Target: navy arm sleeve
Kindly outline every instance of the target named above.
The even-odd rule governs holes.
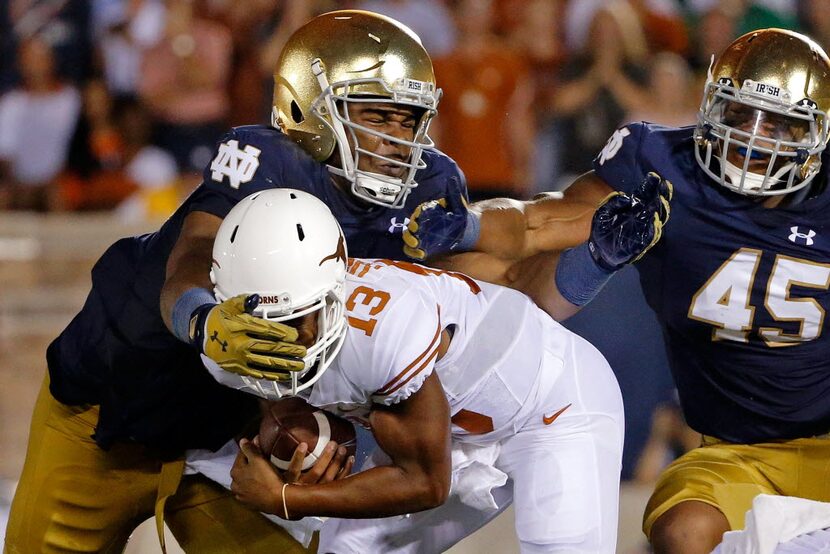
[[[640,162],[640,151],[646,131],[645,124],[641,122],[627,125],[616,130],[602,150],[593,161],[593,167],[595,174],[606,182],[611,188],[630,194],[643,180],[646,174]]]

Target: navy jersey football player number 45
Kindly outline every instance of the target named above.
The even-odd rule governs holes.
[[[765,208],[760,200],[721,187],[695,162],[694,127],[675,129],[639,122],[617,130],[594,162],[594,171],[612,187],[629,193],[651,170],[674,183],[671,220],[660,242],[637,264],[647,301],[660,318],[682,406],[690,426],[703,433],[734,442],[748,442],[809,436],[830,430],[830,374],[827,370],[830,338],[825,327],[825,313],[830,303],[830,228],[825,224],[830,197],[827,191],[789,206]]]

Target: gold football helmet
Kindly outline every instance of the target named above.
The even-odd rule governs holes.
[[[402,207],[410,190],[417,186],[414,177],[417,170],[425,167],[421,152],[435,146],[427,134],[429,123],[435,114],[441,91],[437,89],[431,60],[416,34],[394,19],[370,12],[355,10],[342,10],[323,14],[311,20],[292,35],[283,49],[275,70],[272,122],[318,161],[328,160],[337,146],[342,167],[329,166],[331,171],[351,181],[353,194],[369,202],[389,207]],[[415,106],[421,113],[412,141],[402,140],[350,121],[348,107],[349,102],[385,102]],[[382,137],[385,141],[405,145],[411,153],[406,161],[387,158],[359,147],[355,131]],[[371,156],[403,168],[402,178],[395,178],[358,169],[359,156]],[[349,132],[355,145],[353,152],[346,137]]]
[[[706,173],[725,187],[741,194],[763,196],[787,194],[806,187],[819,172],[821,154],[828,142],[828,111],[830,107],[830,59],[819,45],[808,37],[792,31],[779,29],[764,29],[751,32],[738,38],[727,48],[710,69],[695,133],[697,161]]]

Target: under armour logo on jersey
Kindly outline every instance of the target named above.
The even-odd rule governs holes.
[[[630,135],[628,128],[623,127],[623,128],[616,130],[610,138],[601,152],[599,158],[599,164],[602,165],[609,159],[614,157],[622,146],[624,138]]]
[[[410,221],[408,217],[404,217],[403,223],[397,223],[397,216],[390,219],[391,224],[388,230],[389,234],[398,233],[402,233],[404,228],[408,225],[409,221]]]
[[[210,168],[212,172],[211,176],[214,181],[221,182],[223,177],[227,177],[232,188],[237,189],[244,183],[250,182],[259,166],[258,157],[262,150],[248,144],[240,150],[238,140],[231,140],[225,143],[220,144],[218,153],[212,162]]]
[[[798,244],[803,244],[809,246],[813,245],[814,243],[813,237],[815,237],[817,233],[813,229],[808,229],[806,233],[800,232],[798,226],[792,226],[790,229],[792,233],[788,237],[791,242]]]

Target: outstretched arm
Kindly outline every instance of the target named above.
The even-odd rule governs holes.
[[[505,198],[487,200],[468,206],[451,198],[444,202],[436,201],[423,204],[413,212],[408,228],[404,232],[405,252],[411,257],[418,259],[431,258],[444,254],[466,251],[476,251],[506,260],[524,259],[540,252],[556,252],[583,242],[587,238],[593,213],[603,198],[611,192],[611,188],[591,172],[578,178],[563,194],[543,194],[529,201],[521,201]]]
[[[482,211],[480,237],[475,247],[483,252],[458,254],[433,259],[429,262],[445,269],[463,272],[480,279],[509,286],[524,292],[555,319],[562,320],[574,314],[596,294],[619,267],[638,259],[659,240],[663,226],[668,219],[672,185],[655,174],[649,174],[631,195],[611,192],[609,187],[590,173],[580,178],[575,185],[575,196],[585,202],[602,193],[609,193],[584,215],[578,211],[579,201],[556,205],[563,200],[541,199],[532,204],[498,199],[493,203],[503,202],[503,214],[495,209]],[[510,249],[503,255],[493,255],[503,247]],[[511,249],[519,254],[513,256],[508,255]]]
[[[425,381],[421,388],[407,399],[389,407],[375,407],[371,414],[373,433],[379,445],[392,459],[391,465],[375,467],[340,480],[323,484],[283,486],[284,482],[258,448],[250,442],[241,443],[241,451],[231,472],[233,480],[232,490],[239,500],[258,510],[291,520],[310,515],[355,518],[386,517],[430,509],[443,504],[449,493],[451,477],[450,430],[449,407],[437,375],[433,373]]]

